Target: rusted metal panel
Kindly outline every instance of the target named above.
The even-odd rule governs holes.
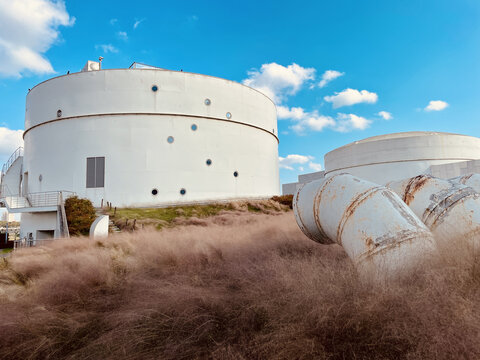
[[[386,184],[401,197],[408,200],[407,203],[412,210],[434,234],[436,240],[444,244],[455,244],[456,241],[469,242],[474,245],[480,240],[480,194],[472,187],[465,185],[473,176],[447,180],[436,178],[429,175],[420,175],[416,177]]]
[[[449,178],[449,182],[462,184],[468,186],[472,188],[479,193],[480,193],[480,174],[476,173],[471,173],[462,176],[450,179]]]
[[[392,191],[382,186],[360,179],[348,174],[339,174],[323,180],[314,181],[306,184],[298,190],[294,198],[294,211],[297,222],[304,233],[313,240],[324,244],[337,243],[343,247],[348,255],[361,270],[375,273],[384,276],[395,275],[416,264],[435,248],[432,234],[405,203]]]

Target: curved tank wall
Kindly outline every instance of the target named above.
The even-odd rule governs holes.
[[[408,132],[377,136],[358,141],[333,150],[325,155],[325,177],[344,172],[367,180],[381,184],[422,174],[429,173],[431,166],[480,159],[480,138],[456,134],[433,132]]]
[[[102,200],[117,206],[152,206],[166,204],[253,197],[268,197],[279,193],[277,124],[275,107],[271,100],[258,91],[235,82],[203,75],[163,70],[141,69],[118,69],[76,73],[47,80],[31,90],[27,97],[25,133],[24,179],[28,179],[28,192],[67,190],[76,192],[80,197],[89,197],[98,207]],[[104,187],[87,187],[87,158],[104,158]]]

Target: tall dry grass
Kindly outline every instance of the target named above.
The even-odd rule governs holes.
[[[291,213],[274,216],[245,214],[241,215],[224,214],[201,222],[202,226],[188,225],[156,232],[136,232],[98,241],[79,239],[60,241],[49,247],[18,251],[0,269],[0,358],[7,359],[329,359],[480,359],[480,275],[472,264],[452,257],[440,259],[428,269],[400,282],[375,287],[361,282],[340,246],[323,246],[310,241],[300,233]]]

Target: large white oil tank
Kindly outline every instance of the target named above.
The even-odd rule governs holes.
[[[279,193],[277,120],[275,105],[268,97],[256,90],[235,82],[210,76],[159,69],[147,68],[143,69],[118,69],[81,72],[57,77],[41,83],[32,89],[27,96],[24,140],[25,154],[23,162],[23,192],[28,193],[67,190],[92,200],[96,206],[108,202],[116,206],[151,206],[209,201],[224,199],[269,197]]]
[[[366,180],[381,184],[416,176],[420,174],[430,174],[430,166],[480,159],[480,138],[456,134],[436,132],[405,132],[377,136],[354,142],[331,151],[325,155],[325,177],[341,173],[348,173]]]

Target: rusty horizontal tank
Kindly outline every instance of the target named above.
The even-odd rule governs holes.
[[[480,193],[480,174],[476,173],[471,173],[465,175],[449,179],[450,182],[455,183],[456,183],[468,186],[472,188],[477,192]]]
[[[328,178],[311,182],[303,185],[294,196],[293,203],[294,212],[297,223],[307,237],[322,244],[336,243],[342,246],[361,272],[375,275],[394,276],[412,268],[434,250],[434,241],[431,233],[412,211],[395,193],[383,186],[346,174],[339,174]]]
[[[462,183],[436,178],[429,175],[420,175],[415,177],[399,181],[388,183],[387,187],[395,191],[432,232],[436,240],[444,245],[457,245],[458,241],[476,246],[480,239],[480,195],[475,189]]]

